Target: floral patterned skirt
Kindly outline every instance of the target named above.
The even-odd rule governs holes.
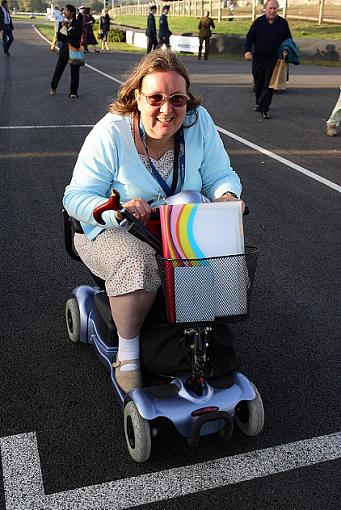
[[[152,291],[156,291],[161,284],[154,249],[144,242],[135,237],[127,231],[117,228],[102,231],[94,240],[90,240],[83,234],[75,234],[74,239],[74,245],[77,252],[84,263],[90,270],[94,274],[105,281],[105,287],[108,296],[118,296],[139,290]]]

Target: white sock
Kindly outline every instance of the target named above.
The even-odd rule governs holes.
[[[139,336],[131,339],[126,339],[118,335],[119,339],[118,354],[117,356],[120,361],[135,360],[139,360]],[[120,369],[122,371],[128,371],[135,370],[139,367],[134,363],[130,363],[132,364],[127,364],[123,365]]]

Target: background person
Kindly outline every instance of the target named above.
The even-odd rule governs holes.
[[[236,6],[237,8],[237,0],[226,0],[224,3],[224,7],[226,7],[228,11],[228,21],[233,21],[233,11]],[[249,5],[248,3],[247,5]]]
[[[94,52],[100,52],[95,48],[98,43],[93,31],[93,27],[95,23],[95,20],[91,13],[90,7],[85,7],[83,13],[83,20],[82,18],[83,29],[81,45],[84,51],[88,53],[89,52],[88,45],[92,45],[94,48]]]
[[[85,6],[80,6],[78,9],[77,19],[81,22],[83,21],[84,13]]]
[[[268,112],[271,104],[273,94],[273,90],[268,87],[275,66],[278,58],[278,50],[283,41],[288,38],[292,38],[288,24],[285,19],[277,15],[278,3],[276,0],[267,0],[264,6],[265,14],[256,19],[253,23],[246,37],[244,58],[247,60],[253,60],[252,66],[252,70],[254,81],[254,86],[256,101],[255,111],[259,111],[264,119],[269,119],[271,118]],[[285,50],[283,57],[288,56]]]
[[[147,18],[147,26],[145,34],[146,34],[147,38],[147,53],[149,53],[153,50],[155,50],[158,46],[157,32],[156,27],[155,14],[157,10],[157,9],[156,5],[151,5],[149,14]]]
[[[167,48],[170,48],[170,37],[172,33],[169,29],[168,23],[168,19],[167,17],[169,13],[170,7],[171,6],[167,5],[162,8],[162,13],[159,19],[159,35],[158,33],[159,41],[159,45],[160,47],[164,45],[165,44]]]
[[[74,6],[68,3],[63,9],[64,20],[59,25],[57,35],[57,39],[60,43],[60,49],[57,63],[51,83],[50,95],[55,95],[60,79],[69,60],[69,53],[68,42],[75,48],[80,48],[80,43],[82,32],[82,25],[80,21],[76,19],[76,10]],[[77,94],[79,85],[79,66],[74,64],[70,64],[71,74],[71,80],[69,98],[78,98]]]
[[[14,39],[13,34],[14,27],[12,21],[8,8],[8,4],[7,0],[2,0],[1,4],[0,13],[0,36],[2,33],[3,43],[3,47],[5,56],[10,57],[9,49],[12,44]]]
[[[117,99],[110,105],[109,112],[90,132],[79,154],[70,185],[66,187],[63,203],[69,214],[81,222],[85,234],[75,234],[74,243],[76,250],[87,267],[104,281],[119,339],[118,354],[114,364],[116,380],[122,389],[127,392],[142,385],[139,363],[139,335],[144,320],[154,301],[160,281],[154,250],[147,244],[130,234],[120,223],[120,217],[112,211],[104,212],[105,227],[95,222],[92,211],[107,200],[114,188],[120,193],[123,206],[143,223],[147,223],[151,213],[170,194],[184,190],[205,191],[211,201],[235,201],[241,192],[240,179],[231,167],[229,158],[210,115],[200,104],[200,99],[193,96],[190,89],[190,79],[184,66],[170,50],[158,49],[145,55],[119,90]],[[174,187],[173,174],[177,179]]]
[[[101,50],[104,51],[106,50],[109,51],[109,48],[107,40],[108,40],[108,34],[110,30],[110,18],[107,9],[103,9],[102,12],[99,23],[99,30],[98,34],[101,41]]]
[[[59,7],[60,6],[55,6],[54,13],[53,12],[54,21],[54,25],[55,33],[51,43],[51,48],[50,46],[51,51],[55,51],[55,50],[57,43],[57,33],[59,26],[59,22],[60,24],[63,20],[63,15]]]
[[[335,136],[338,134],[337,131],[337,127],[339,126],[341,119],[341,85],[340,88],[340,95],[336,103],[329,119],[327,120],[326,125],[326,134],[329,136]]]
[[[203,43],[205,43],[205,48],[204,59],[207,60],[209,55],[210,39],[212,34],[211,31],[211,26],[214,30],[215,26],[213,19],[209,17],[209,11],[205,11],[204,16],[200,19],[198,27],[199,31],[199,47],[198,60],[201,59]]]

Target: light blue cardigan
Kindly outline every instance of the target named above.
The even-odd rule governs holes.
[[[108,112],[94,127],[87,137],[80,151],[71,182],[66,188],[63,203],[69,215],[79,220],[87,237],[93,240],[104,228],[120,228],[112,210],[103,213],[104,226],[98,224],[93,217],[93,210],[104,202],[110,197],[112,189],[116,189],[120,194],[122,203],[135,198],[142,198],[148,201],[153,201],[153,206],[163,202],[164,192],[155,179],[146,168],[138,155],[132,135],[128,116],[123,117]],[[182,189],[187,190],[205,191],[211,201],[223,195],[228,190],[240,197],[241,187],[239,177],[231,167],[229,158],[211,117],[203,107],[198,107],[198,121],[192,127],[184,129],[185,143],[185,179]],[[167,182],[171,185],[172,173]]]

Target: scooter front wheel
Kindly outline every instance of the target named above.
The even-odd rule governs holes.
[[[130,454],[134,461],[141,463],[145,462],[150,457],[151,449],[151,436],[149,422],[140,415],[134,402],[130,401],[124,406],[124,428],[127,446]]]
[[[78,303],[76,297],[70,297],[66,303],[65,312],[65,317],[68,334],[69,337],[72,342],[76,343],[80,342],[80,313]]]
[[[240,401],[237,405],[235,409],[235,422],[237,426],[241,432],[248,436],[255,436],[261,432],[263,428],[264,424],[264,409],[262,400],[260,395],[255,385],[251,383],[254,389],[255,393],[255,399],[251,400],[246,400]]]

